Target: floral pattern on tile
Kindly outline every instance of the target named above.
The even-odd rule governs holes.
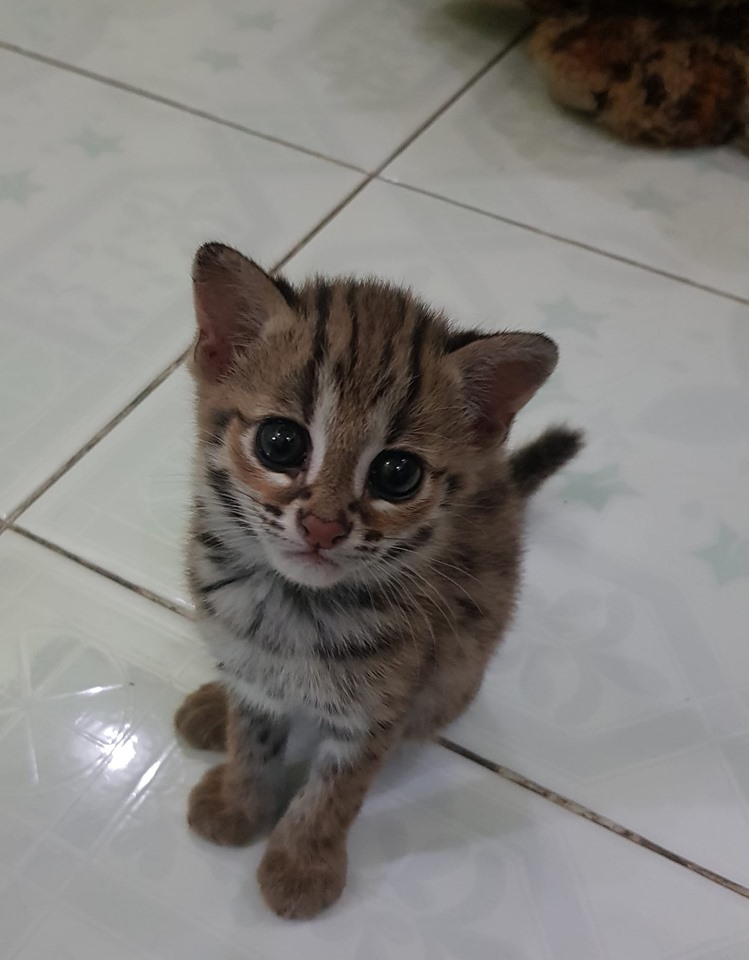
[[[349,884],[340,904],[313,923],[286,923],[264,907],[253,876],[263,844],[235,851],[214,847],[190,835],[183,817],[187,792],[213,758],[177,745],[169,718],[183,691],[207,667],[187,621],[14,534],[0,535],[0,611],[7,636],[45,638],[27,646],[25,663],[11,657],[0,660],[1,686],[23,687],[27,671],[46,695],[27,705],[42,721],[29,742],[63,758],[82,736],[99,751],[99,763],[50,782],[14,781],[16,746],[0,726],[0,912],[4,951],[10,960],[99,960],[102,942],[115,960],[218,957],[234,960],[303,954],[332,960],[381,958],[509,957],[528,960],[630,960],[633,949],[640,960],[738,960],[749,947],[745,902],[741,897],[578,818],[439,747],[408,747],[391,760],[369,798],[351,834]],[[103,739],[91,681],[101,672],[123,695],[117,710],[103,710],[111,732]],[[61,723],[55,703],[78,703],[78,718]]]

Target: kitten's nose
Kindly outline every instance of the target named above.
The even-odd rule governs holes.
[[[301,517],[300,522],[306,541],[313,547],[318,548],[329,549],[347,538],[351,528],[339,520],[328,520],[317,517],[315,514],[311,513]]]

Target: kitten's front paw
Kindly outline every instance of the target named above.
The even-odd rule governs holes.
[[[344,844],[332,850],[305,855],[290,852],[285,846],[277,845],[271,840],[257,871],[257,876],[262,894],[267,904],[278,916],[291,919],[310,919],[334,903],[340,896],[345,885],[347,869],[347,856]]]
[[[265,812],[256,798],[250,797],[239,799],[232,798],[225,784],[227,765],[223,764],[208,770],[189,794],[187,820],[191,829],[205,839],[219,845],[230,846],[241,846],[249,844],[260,833],[265,821]]]
[[[228,712],[228,703],[226,693],[220,684],[214,682],[205,684],[187,696],[177,711],[174,718],[175,727],[178,732],[190,746],[198,749],[221,750],[225,749]]]

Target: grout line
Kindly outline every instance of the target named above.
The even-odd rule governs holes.
[[[306,155],[360,173],[367,173],[364,168],[270,134],[265,133],[245,125],[137,86],[28,49],[5,41],[0,41],[0,49],[74,74],[93,81],[190,115]]]
[[[190,115],[364,175],[364,179],[351,191],[280,259],[271,272],[281,269],[317,235],[374,180],[429,197],[551,239],[742,304],[749,304],[748,299],[690,279],[543,229],[382,175],[385,169],[528,34],[527,27],[497,53],[424,121],[369,173],[364,168],[155,93],[1,40],[0,49],[77,75]],[[15,520],[165,381],[181,364],[186,357],[186,351],[164,369],[128,404],[0,523],[0,534],[9,530],[53,552],[186,619],[193,619],[185,608],[16,524]],[[575,801],[563,796],[516,772],[443,737],[435,741],[445,748],[562,808],[748,899],[749,889],[664,847]]]
[[[51,475],[36,488],[15,509],[9,513],[4,522],[9,525],[14,523],[26,510],[42,496],[66,473],[72,468],[160,386],[169,376],[179,368],[187,357],[189,352],[189,347],[159,373],[123,408],[117,413]],[[270,269],[269,273],[275,273],[296,253],[300,250],[374,178],[375,174],[365,174],[363,180],[352,190],[299,241],[278,261]]]
[[[196,117],[333,164],[363,174],[369,173],[365,168],[271,134],[265,133],[241,123],[192,106],[146,89],[9,42],[0,40],[0,49],[37,62],[62,70]],[[525,27],[505,44],[494,56],[445,101],[382,161],[368,175],[368,180],[378,175],[440,116],[527,36],[532,27]],[[329,218],[322,223],[320,228],[329,222]],[[286,259],[294,255],[292,251]]]
[[[494,212],[452,198],[439,193],[385,176],[380,173],[375,175],[378,182],[424,196],[444,203],[506,224],[523,230],[597,255],[691,287],[743,305],[749,305],[749,298],[698,282],[689,278],[595,246]]]
[[[187,357],[190,348],[184,351],[155,377],[123,408],[108,421],[82,446],[53,473],[36,488],[5,518],[5,524],[11,525],[32,505],[41,497],[66,473],[72,468],[160,386],[169,376],[179,368]],[[292,247],[293,248],[270,268],[270,273],[276,273],[296,253],[300,250],[373,179],[374,174],[366,174],[363,180],[352,190],[320,221]]]
[[[366,174],[362,181],[355,187],[325,216],[302,237],[270,271],[270,273],[275,273],[287,265],[289,261],[303,249],[347,206],[376,178],[376,173]]]
[[[404,183],[382,175],[385,168],[477,82],[526,37],[531,28],[525,28],[439,107],[397,147],[369,173],[362,167],[247,126],[131,84],[74,65],[5,41],[0,41],[0,49],[57,68],[248,135],[364,175],[365,180],[293,248],[279,263],[276,269],[282,267],[312,239],[352,200],[374,179],[477,213],[533,233],[607,258],[724,298],[743,305],[749,304],[749,299],[636,260],[475,206],[414,185]]]
[[[0,48],[51,65],[201,117],[332,162],[363,174],[363,179],[285,254],[269,271],[274,273],[281,269],[313,239],[347,206],[402,152],[522,40],[528,31],[527,27],[510,41],[439,107],[414,131],[368,174],[362,169],[304,149],[276,138],[259,134],[252,130],[168,99],[45,56],[0,40]],[[180,366],[187,355],[187,350],[160,373],[124,408],[112,418],[85,444],[13,510],[5,520],[8,525],[13,523],[56,482],[100,442]]]
[[[189,611],[178,604],[107,569],[51,541],[34,533],[23,527],[13,524],[8,524],[7,529],[42,547],[46,548],[57,555],[107,579],[130,591],[171,611],[189,620],[193,619]]]
[[[531,29],[527,27],[513,38],[446,100],[437,108],[410,134],[383,159],[337,206],[299,241],[276,266],[274,270],[281,269],[313,239],[353,200],[372,182],[379,179],[383,171],[423,133],[431,126],[473,86],[516,46],[521,42]]]
[[[187,355],[187,350],[165,368],[153,379],[123,408],[102,427],[82,446],[8,515],[5,522],[10,526],[37,500],[70,469],[74,466],[103,439],[143,401],[161,385],[180,365]]]
[[[631,830],[577,802],[555,792],[503,765],[487,759],[471,750],[444,737],[437,737],[436,742],[452,752],[551,802],[573,814],[591,822],[631,842],[743,897],[749,899],[749,888],[668,849],[636,832]]]
[[[337,164],[364,174],[363,179],[347,194],[269,270],[274,273],[281,269],[372,182],[377,179],[384,169],[523,39],[531,28],[526,28],[512,39],[431,114],[369,173],[360,168],[299,147],[277,138],[260,134],[248,128],[138,88],[2,41],[0,48],[79,75],[197,116]],[[189,613],[171,601],[112,572],[16,524],[18,518],[160,386],[186,360],[189,348],[173,361],[142,389],[139,394],[112,418],[4,519],[0,519],[0,533],[9,528],[22,536],[180,615],[190,618]]]
[[[372,177],[378,177],[388,165],[402,153],[438,119],[463,96],[517,46],[521,43],[530,32],[533,27],[527,26],[511,39],[482,67],[465,82],[446,100],[437,108],[398,146],[372,171]]]
[[[490,760],[459,744],[444,737],[436,737],[435,742],[447,750],[560,807],[567,811],[680,866],[740,896],[749,899],[749,888],[672,851],[578,802],[566,797],[503,765]],[[20,526],[2,521],[0,525],[0,534],[7,529],[44,548],[152,602],[189,621],[193,620],[190,611],[184,607],[32,532]]]

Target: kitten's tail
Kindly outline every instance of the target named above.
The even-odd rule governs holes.
[[[535,493],[542,483],[576,455],[584,446],[584,435],[582,431],[569,428],[565,426],[555,426],[549,428],[533,441],[513,452],[509,460],[511,478],[520,495],[527,497]]]

